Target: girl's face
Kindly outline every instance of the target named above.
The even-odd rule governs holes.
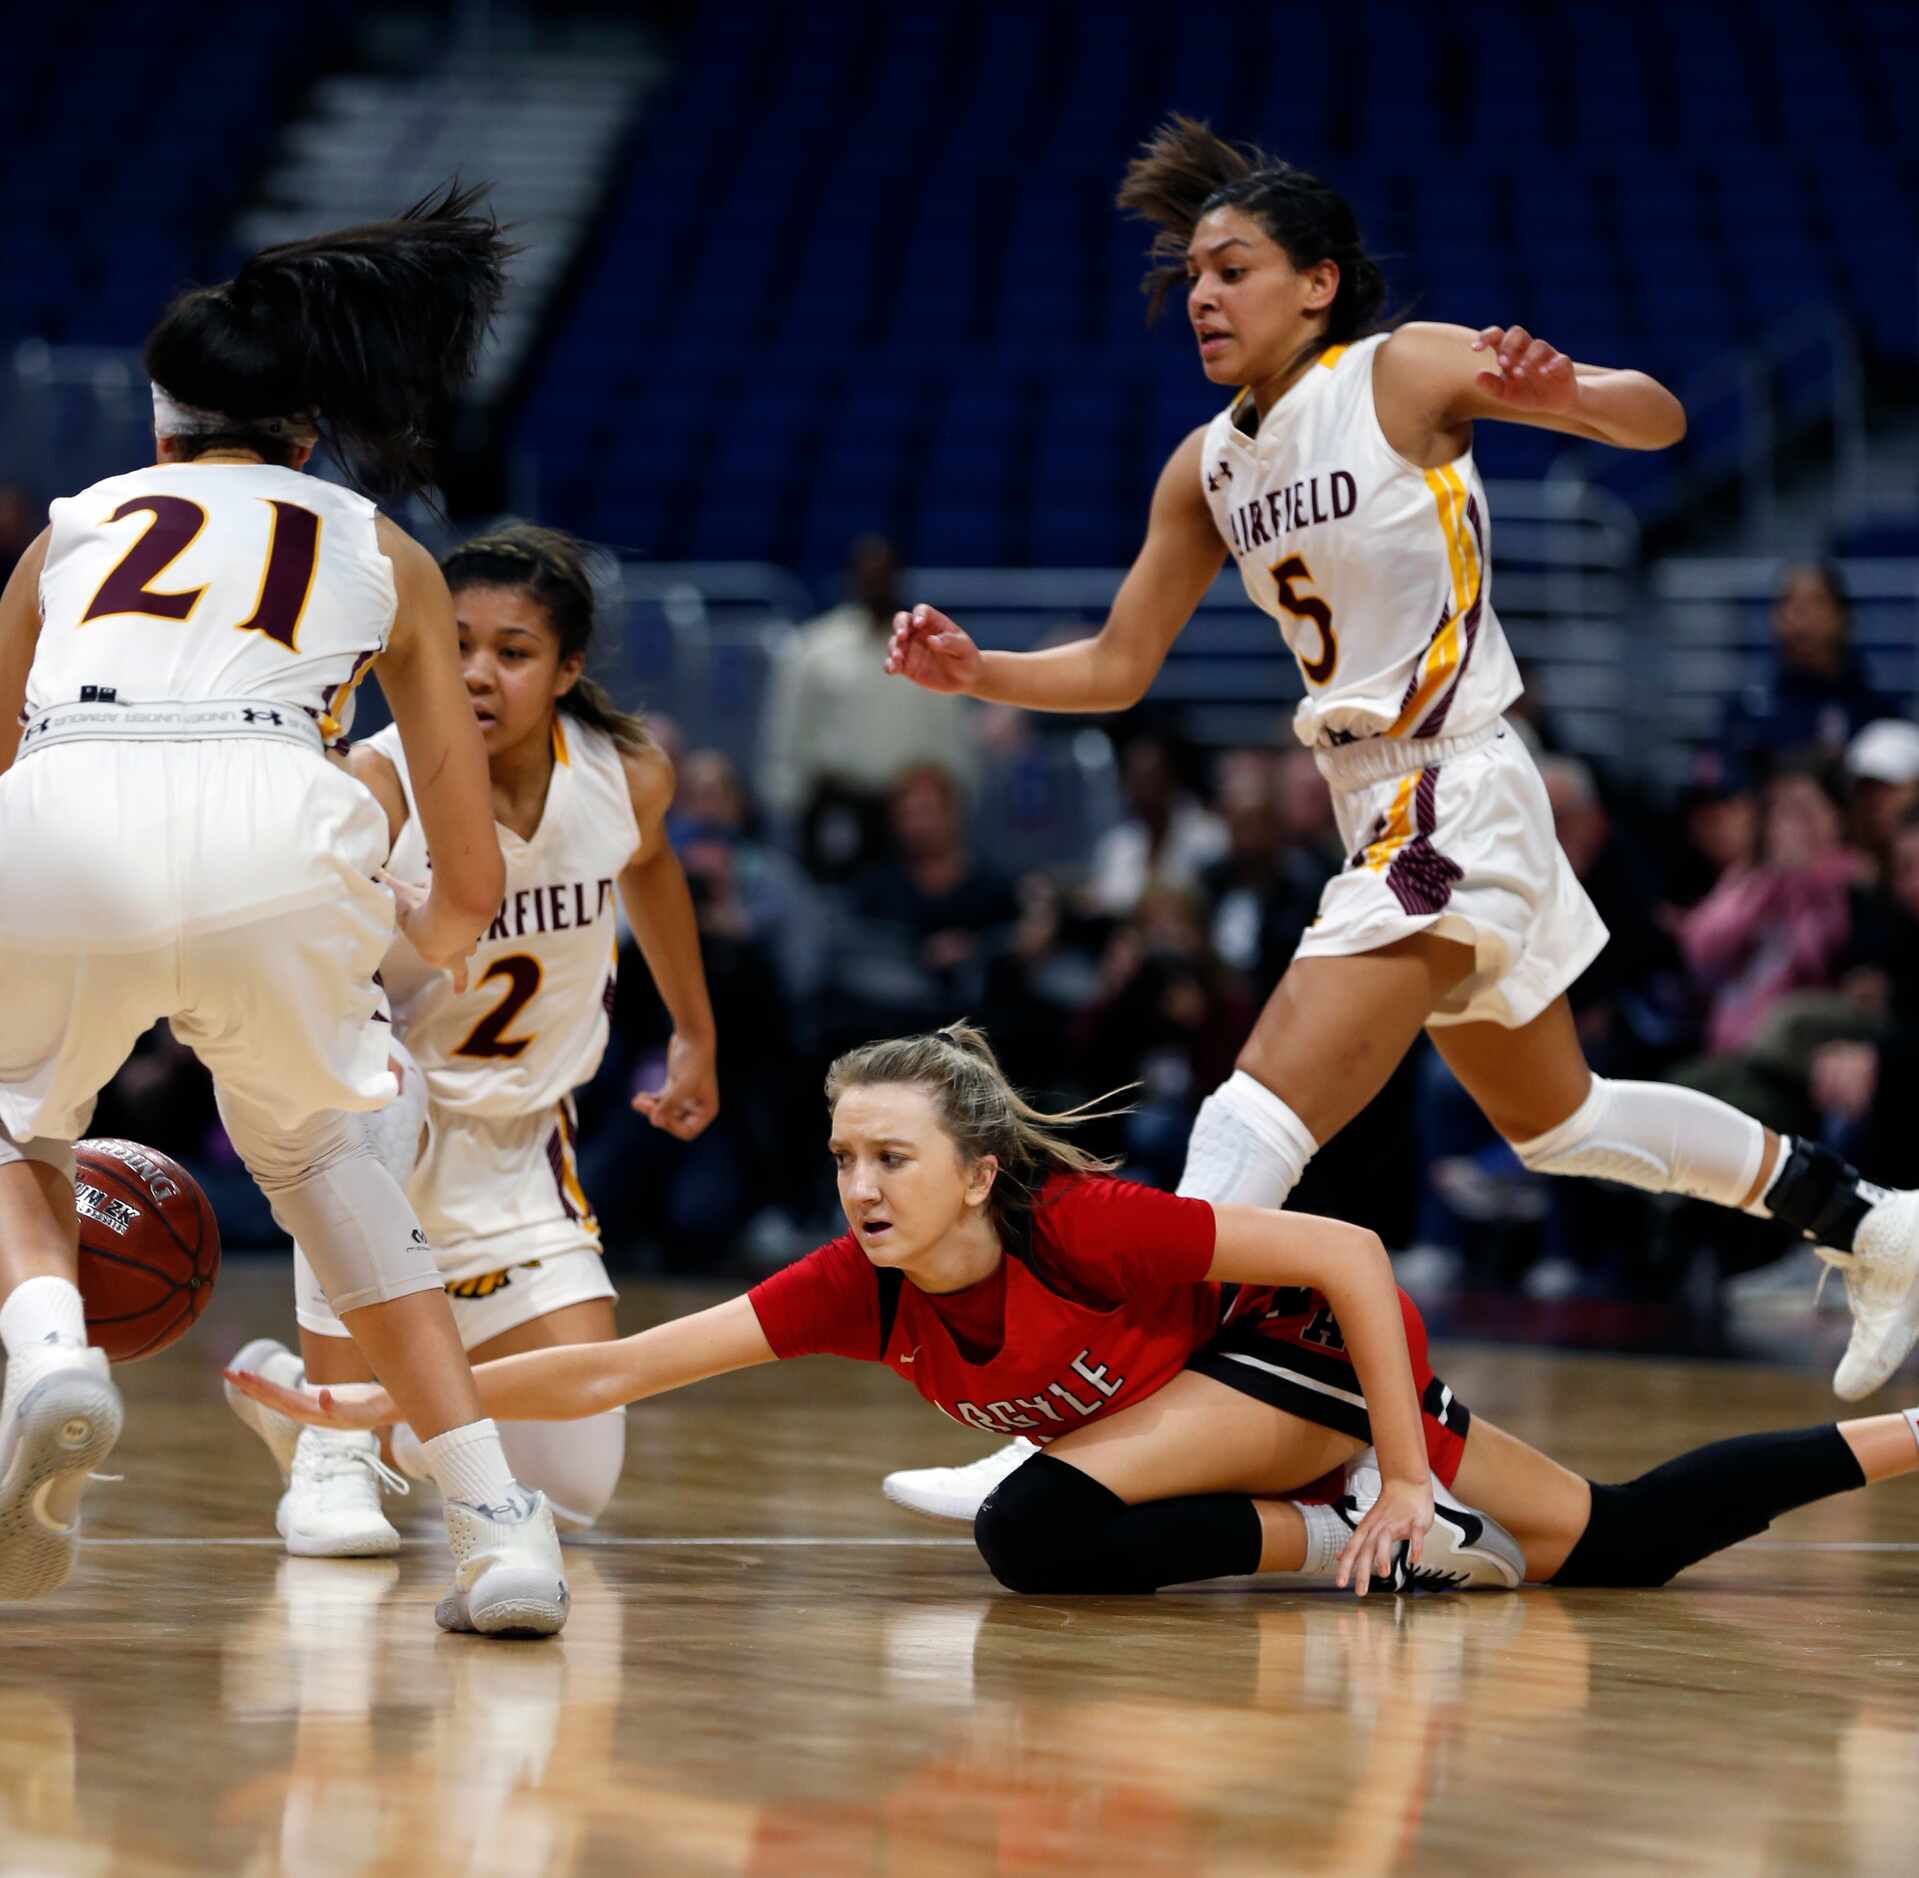
[[[941,1245],[955,1229],[983,1214],[997,1165],[993,1157],[966,1163],[927,1091],[915,1084],[887,1083],[855,1086],[844,1091],[834,1109],[829,1149],[836,1167],[839,1199],[848,1222],[865,1255],[875,1266],[910,1269]]]
[[[1209,211],[1197,224],[1188,249],[1189,311],[1206,377],[1218,385],[1255,385],[1284,371],[1311,336],[1319,316],[1329,310],[1338,290],[1339,268],[1326,260],[1302,271],[1253,217],[1231,206]]]
[[[579,654],[561,658],[558,637],[543,605],[521,587],[473,584],[453,595],[463,673],[489,759],[521,745],[526,739],[548,735],[556,700],[572,688],[584,664]]]

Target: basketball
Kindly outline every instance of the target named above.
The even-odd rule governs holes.
[[[195,1179],[167,1154],[131,1141],[102,1138],[76,1142],[75,1202],[79,1220],[78,1286],[84,1299],[89,1340],[118,1364],[149,1356],[179,1340],[198,1318],[211,1297],[220,1262],[220,1236],[212,1208]]]

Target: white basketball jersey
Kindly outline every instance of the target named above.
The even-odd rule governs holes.
[[[381,969],[398,1032],[422,1067],[435,1109],[498,1119],[549,1109],[596,1072],[606,1044],[617,951],[617,881],[641,845],[619,747],[606,733],[563,717],[556,721],[556,759],[540,824],[529,841],[496,823],[507,878],[501,909],[467,963],[468,989],[457,994],[450,975],[429,968],[405,938],[397,938]],[[398,767],[410,815],[387,866],[398,878],[425,884],[431,879],[426,842],[397,730],[388,728],[369,741]]]
[[[1202,472],[1208,503],[1254,603],[1275,619],[1307,686],[1294,720],[1296,735],[1308,745],[1371,737],[1424,738],[1465,733],[1494,721],[1521,692],[1517,669],[1490,601],[1490,521],[1485,494],[1470,451],[1443,467],[1424,471],[1393,452],[1380,427],[1373,397],[1373,366],[1383,335],[1326,351],[1284,395],[1249,437],[1237,420],[1252,410],[1248,393],[1215,419],[1206,433]]]
[[[27,713],[85,699],[126,703],[256,697],[306,709],[332,738],[349,722],[352,689],[387,642],[397,606],[392,566],[377,544],[375,506],[356,493],[276,465],[186,464],[153,466],[103,481],[51,504],[52,525],[40,587],[42,626],[28,683]]]

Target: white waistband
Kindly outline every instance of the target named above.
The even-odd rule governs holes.
[[[1315,747],[1313,754],[1321,774],[1333,790],[1342,791],[1381,781],[1454,760],[1485,745],[1504,733],[1503,719],[1458,736],[1415,740],[1394,739],[1384,735],[1333,748]]]
[[[20,747],[21,757],[56,743],[105,740],[182,741],[237,737],[286,741],[323,754],[324,741],[317,725],[304,709],[268,699],[210,699],[116,704],[82,703],[55,705],[28,722]]]

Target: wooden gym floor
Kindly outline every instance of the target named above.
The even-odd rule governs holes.
[[[978,1447],[881,1372],[821,1359],[714,1382],[632,1411],[626,1485],[600,1536],[570,1549],[575,1615],[560,1643],[495,1644],[439,1635],[430,1618],[445,1566],[428,1505],[396,1504],[410,1543],[397,1561],[289,1561],[271,1535],[277,1482],[265,1452],[222,1406],[214,1364],[285,1318],[281,1271],[244,1265],[228,1272],[209,1318],[174,1352],[122,1372],[131,1414],[111,1484],[89,1492],[90,1541],[62,1594],[0,1613],[0,1873],[406,1874],[743,1873],[1504,1873],[1913,1872],[1919,1858],[1919,1477],[1802,1513],[1662,1592],[1487,1595],[1406,1601],[1218,1589],[1135,1600],[1022,1600],[996,1590],[961,1532],[914,1521],[877,1494],[888,1466],[970,1458]],[[1468,1402],[1590,1473],[1613,1478],[1720,1434],[1829,1418],[1820,1375],[1456,1346],[1440,1368]],[[623,1300],[629,1329],[700,1298],[655,1286]]]

